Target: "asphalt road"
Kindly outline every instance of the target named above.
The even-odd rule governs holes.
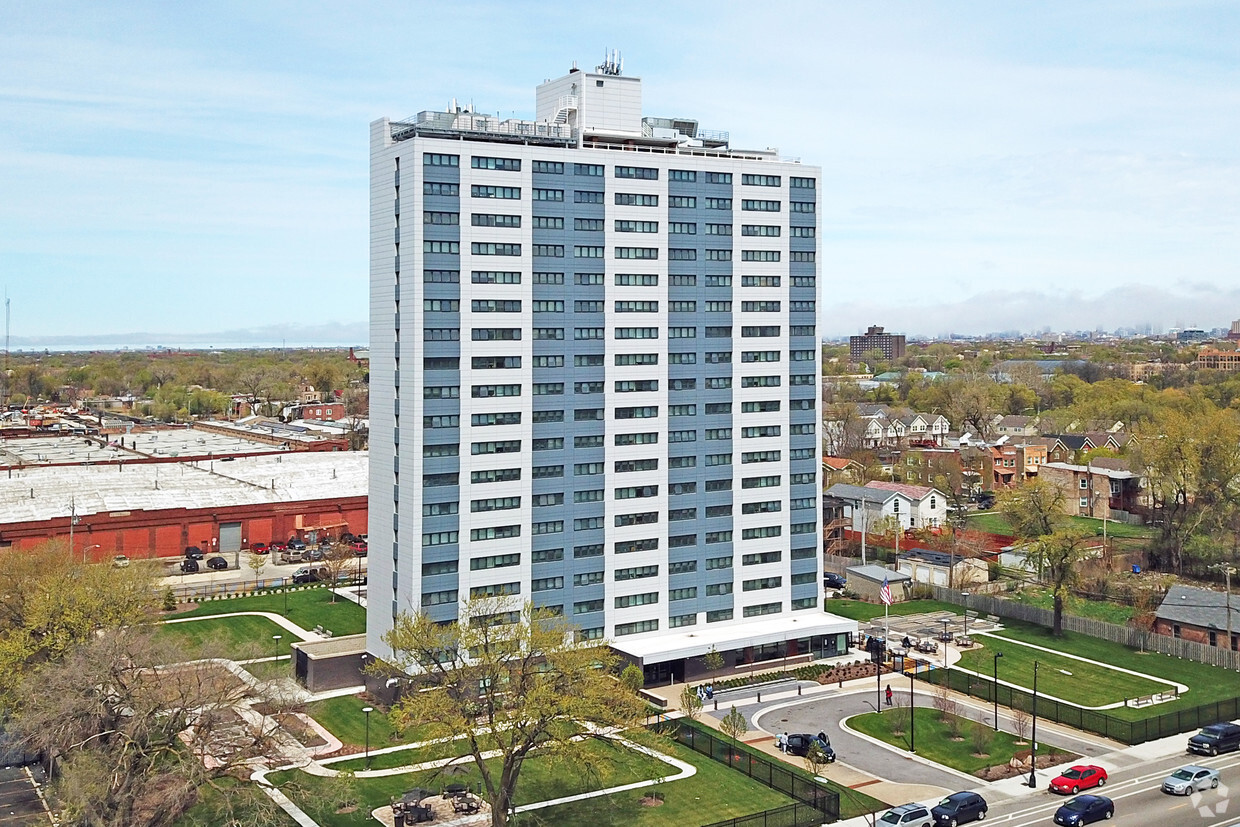
[[[1182,827],[1196,825],[1203,827],[1226,827],[1240,824],[1240,756],[1232,755],[1215,758],[1180,756],[1145,763],[1138,767],[1112,773],[1110,781],[1103,789],[1087,791],[1104,795],[1115,801],[1115,816],[1108,824],[1117,827]],[[987,824],[998,822],[1011,827],[1026,827],[1052,825],[1055,810],[1071,797],[1055,795],[1044,790],[1027,798],[1001,802],[992,801]],[[1178,767],[1189,763],[1221,769],[1221,788],[1192,796],[1174,796],[1163,793],[1160,788],[1161,781]],[[1050,779],[1043,774],[1038,778],[1040,785],[1048,784]]]

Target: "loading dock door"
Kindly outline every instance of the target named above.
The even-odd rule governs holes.
[[[234,552],[240,550],[241,546],[241,522],[229,522],[227,523],[221,523],[219,528],[220,552]]]

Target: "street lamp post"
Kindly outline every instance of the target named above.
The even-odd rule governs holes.
[[[373,711],[373,707],[367,706],[362,709],[362,710],[365,715],[366,726],[365,743],[365,769],[369,770],[370,766],[369,751],[369,721],[370,715]]]
[[[102,548],[100,544],[94,544],[83,548],[83,564],[87,564],[88,553],[90,550]]]
[[[278,661],[279,653],[279,642],[282,638],[282,635],[276,634],[272,636],[274,644],[274,648],[275,660]]]
[[[994,706],[994,731],[998,732],[998,690],[997,667],[998,660],[1004,654],[1000,651],[994,654],[993,659],[993,687],[992,687]]]
[[[1036,769],[1036,755],[1037,743],[1036,734],[1037,712],[1037,683],[1039,666],[1039,662],[1035,660],[1034,665],[1032,716],[1031,751],[1030,757],[1031,767],[1028,785],[1031,788],[1036,788],[1037,784],[1035,775]]]
[[[910,744],[909,752],[915,754],[915,706],[914,683],[914,677],[916,665],[914,661],[913,668],[908,671],[908,675],[910,680],[910,701],[909,705],[910,709],[909,718]]]

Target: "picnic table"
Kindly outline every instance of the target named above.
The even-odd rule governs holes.
[[[482,803],[474,796],[471,793],[465,792],[453,798],[453,807],[454,813],[472,814],[479,812]]]

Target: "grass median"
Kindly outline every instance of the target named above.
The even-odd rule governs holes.
[[[938,709],[919,707],[914,711],[913,734],[919,756],[959,771],[975,775],[994,765],[1006,767],[1016,754],[1030,750],[1029,743],[1006,732],[995,732],[986,724],[957,717],[955,723],[943,720]],[[877,713],[867,713],[847,719],[848,727],[906,751],[910,744],[907,722],[908,710],[896,708]],[[1070,760],[1073,755],[1040,741],[1039,746],[1039,766],[1045,757],[1057,754],[1061,756],[1055,763]]]

